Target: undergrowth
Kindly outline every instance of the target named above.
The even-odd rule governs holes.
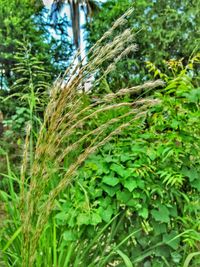
[[[199,160],[199,120],[199,110],[200,92],[193,85],[187,70],[177,74],[177,78],[167,80],[167,85],[163,90],[164,83],[160,79],[135,87],[122,89],[115,93],[106,94],[93,101],[90,96],[83,93],[84,84],[93,77],[105,61],[111,62],[103,76],[93,83],[95,88],[107,74],[114,69],[116,63],[130,52],[136,51],[136,46],[133,42],[133,33],[129,28],[102,47],[102,41],[112,36],[112,32],[126,22],[126,18],[131,15],[132,10],[128,10],[95,45],[89,52],[90,61],[86,64],[71,65],[62,80],[58,80],[50,90],[50,97],[44,114],[43,123],[35,117],[35,97],[33,83],[30,89],[29,99],[30,119],[26,128],[26,135],[20,175],[15,174],[7,159],[7,189],[0,192],[5,211],[4,220],[0,235],[0,248],[3,254],[3,259],[6,266],[38,267],[45,266],[72,267],[137,266],[182,266],[187,267],[193,259],[193,267],[198,265],[199,235],[199,193],[200,189],[199,178],[200,171]],[[136,98],[132,96],[143,90],[143,96]],[[35,130],[35,124],[40,125],[40,131]],[[146,91],[150,97],[144,97]],[[76,55],[75,62],[80,55]]]

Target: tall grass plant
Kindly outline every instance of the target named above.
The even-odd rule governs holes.
[[[128,10],[122,17],[118,19],[108,31],[89,51],[90,61],[84,65],[81,61],[79,65],[72,64],[66,72],[64,78],[56,82],[50,91],[50,97],[44,115],[43,122],[38,133],[34,131],[33,116],[35,101],[34,85],[32,83],[29,100],[31,119],[27,126],[23,157],[20,177],[16,177],[14,173],[9,166],[9,160],[7,160],[8,166],[7,178],[9,187],[7,191],[1,190],[1,200],[5,206],[6,214],[1,234],[0,244],[6,266],[18,266],[22,267],[43,266],[85,266],[90,258],[90,266],[105,266],[114,250],[129,264],[126,256],[120,250],[120,244],[113,247],[107,243],[106,229],[110,229],[110,241],[116,233],[118,226],[118,216],[114,217],[103,229],[98,227],[93,241],[89,240],[84,241],[80,240],[76,243],[71,243],[67,249],[60,247],[60,238],[59,228],[54,217],[58,200],[74,180],[78,169],[89,156],[133,123],[138,124],[145,115],[149,107],[157,104],[158,100],[152,98],[138,99],[134,101],[130,98],[125,99],[124,96],[140,89],[149,90],[163,85],[163,81],[149,82],[139,87],[122,89],[115,94],[105,95],[94,103],[86,102],[85,97],[82,93],[84,85],[98,70],[105,61],[111,62],[102,78],[115,68],[115,64],[132,51],[136,51],[136,46],[133,42],[135,36],[129,28],[103,46],[102,41],[110,39],[114,30],[127,22],[128,17],[132,14],[133,10]],[[115,114],[114,118],[105,120],[102,125],[93,125],[93,128],[87,126],[90,120],[96,120],[111,109]],[[120,242],[122,243],[135,234],[135,230]],[[109,249],[109,255],[104,258],[105,253]],[[95,87],[101,81],[97,79]]]

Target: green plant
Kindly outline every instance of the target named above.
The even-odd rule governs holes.
[[[153,62],[161,71],[163,73],[169,75],[168,69],[164,61],[174,58],[175,60],[182,59],[183,66],[185,66],[192,53],[199,51],[199,36],[198,26],[200,23],[198,12],[200,1],[192,1],[192,4],[185,0],[180,1],[178,0],[163,1],[147,0],[140,1],[124,0],[109,0],[104,2],[101,6],[100,12],[94,15],[93,19],[88,23],[89,39],[90,43],[94,43],[97,41],[104,31],[108,29],[110,24],[128,8],[134,8],[134,13],[128,18],[128,26],[136,32],[135,39],[139,48],[137,53],[132,53],[123,60],[118,63],[114,72],[110,73],[107,78],[110,87],[113,92],[124,86],[129,86],[137,84],[146,79],[153,79],[150,73],[146,70],[145,63],[147,61]],[[199,65],[196,65],[195,70],[193,70],[198,78]],[[108,66],[104,63],[103,68],[104,69]],[[116,31],[113,35],[117,34]]]
[[[113,243],[118,244],[134,229],[139,231],[133,237],[121,245],[120,249],[127,260],[136,266],[183,266],[184,262],[190,262],[193,256],[192,251],[199,249],[200,238],[199,233],[200,222],[199,211],[199,195],[200,191],[199,182],[200,167],[199,162],[200,140],[199,108],[200,100],[199,96],[200,90],[194,87],[192,78],[190,74],[191,69],[187,68],[176,73],[175,78],[167,77],[168,85],[156,93],[157,98],[162,100],[161,103],[150,109],[147,118],[138,124],[132,124],[117,137],[113,139],[85,161],[84,165],[80,168],[76,178],[67,191],[60,199],[57,205],[58,212],[55,217],[58,224],[63,226],[63,245],[67,246],[82,240],[87,240],[94,236],[98,227],[108,223],[113,216],[122,213],[122,217],[118,218],[120,222],[114,236],[108,240],[110,247]],[[114,261],[121,265],[120,253],[115,250],[110,255],[109,251],[104,254],[103,266]],[[116,111],[111,111],[106,114],[102,114],[101,118],[90,121],[90,128],[94,124],[100,124],[116,115]],[[196,266],[198,258],[191,265]],[[85,265],[91,263],[89,258]],[[67,224],[67,231],[64,230]],[[79,229],[84,229],[82,233]]]
[[[37,57],[32,55],[30,46],[26,43],[22,43],[18,42],[19,49],[15,56],[16,62],[15,66],[12,70],[22,78],[16,80],[12,87],[13,92],[10,96],[2,98],[3,106],[9,106],[9,103],[15,102],[15,107],[12,106],[12,112],[11,114],[8,107],[6,116],[3,121],[4,131],[0,142],[2,149],[10,155],[10,163],[18,170],[22,152],[22,146],[23,140],[26,134],[26,125],[31,122],[32,128],[31,137],[30,137],[32,144],[41,123],[41,116],[46,104],[50,85],[49,84],[50,79],[48,73],[46,73],[43,63],[39,61]],[[3,157],[4,152],[1,157],[2,164],[1,169],[2,173],[5,169],[5,161]],[[6,179],[2,180],[1,182],[6,183]]]
[[[103,253],[107,258],[101,258],[101,267],[113,256],[115,250],[122,259],[128,261],[124,253],[120,250],[120,246],[137,232],[133,229],[128,236],[123,237],[119,244],[114,243],[108,254],[105,228],[111,227],[113,235],[117,234],[117,229],[120,225],[112,218],[104,228],[100,227],[96,233],[98,238],[92,243],[90,239],[82,242],[78,239],[80,250],[76,253],[80,253],[76,263],[72,262],[71,253],[75,250],[73,242],[67,248],[67,253],[63,254],[63,247],[57,247],[57,242],[62,236],[57,229],[58,224],[55,215],[56,204],[62,196],[62,192],[67,191],[75,176],[79,167],[83,164],[87,157],[114,137],[122,132],[127,127],[133,123],[137,126],[145,115],[149,107],[158,103],[156,99],[150,98],[134,100],[124,97],[139,88],[128,88],[120,90],[117,94],[109,94],[104,96],[92,105],[85,95],[80,94],[80,90],[84,84],[96,71],[103,62],[114,58],[114,62],[110,64],[105,73],[109,73],[117,62],[128,53],[135,49],[135,45],[128,45],[132,38],[131,30],[127,30],[106,45],[102,46],[102,41],[108,37],[112,32],[124,22],[125,17],[132,13],[132,10],[128,10],[97,43],[89,52],[92,60],[85,65],[77,65],[75,69],[69,68],[66,73],[66,80],[58,81],[50,92],[50,99],[45,112],[43,121],[35,143],[32,138],[32,121],[28,124],[20,178],[15,177],[9,167],[8,172],[10,193],[2,192],[3,199],[6,205],[6,210],[8,214],[8,219],[4,229],[6,234],[1,236],[1,246],[7,266],[49,266],[58,264],[58,259],[62,267],[63,261],[66,266],[74,264],[80,266],[83,261],[87,262],[86,252],[83,249],[86,241],[90,250],[87,253],[94,253],[94,263],[99,260],[97,252],[102,250],[100,245],[98,251],[94,250],[99,239],[105,239],[106,244]],[[111,120],[107,117],[99,124],[87,125],[93,118],[97,119],[111,110],[114,115]],[[141,88],[148,89],[163,86],[163,82],[159,80],[144,84]],[[30,115],[33,110],[32,100],[36,97],[31,86],[31,96]],[[12,181],[18,182],[18,190],[14,190]],[[94,226],[97,222],[98,218],[94,215],[92,219]],[[45,257],[40,252],[45,253]]]
[[[192,252],[194,253],[190,253],[187,257],[184,263],[184,266],[182,267],[188,267],[192,259],[193,258],[200,255],[200,252]]]
[[[74,267],[83,266],[98,267],[111,266],[154,266],[186,267],[189,263],[196,267],[200,260],[195,252],[199,250],[200,234],[199,198],[200,188],[199,180],[200,170],[199,160],[200,142],[200,126],[199,121],[200,90],[193,78],[193,69],[189,66],[194,59],[185,68],[175,62],[170,62],[172,68],[172,75],[162,74],[168,84],[163,88],[164,83],[160,80],[129,88],[121,89],[115,93],[101,94],[96,98],[81,93],[85,82],[108,60],[110,64],[105,71],[103,76],[93,82],[97,85],[102,81],[101,86],[108,84],[105,78],[120,60],[131,51],[135,51],[136,46],[130,42],[133,40],[132,32],[128,30],[111,40],[112,33],[123,25],[133,11],[129,9],[126,14],[118,20],[114,24],[89,52],[91,62],[68,68],[64,80],[56,82],[50,93],[50,97],[39,133],[35,129],[33,138],[33,120],[27,126],[25,145],[20,176],[15,175],[6,156],[9,182],[7,190],[1,190],[1,196],[7,215],[0,237],[0,247],[3,253],[4,261],[8,266],[40,267],[45,266]],[[35,93],[32,89],[30,110],[35,112]],[[155,88],[158,89],[148,97],[134,97],[142,92],[142,96]],[[156,77],[162,75],[156,67],[151,69]],[[108,38],[109,42],[104,46],[103,42]]]

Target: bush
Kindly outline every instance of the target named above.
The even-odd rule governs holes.
[[[6,214],[0,237],[0,247],[3,253],[3,259],[7,266],[38,267],[46,266],[75,267],[134,266],[182,266],[186,267],[193,260],[193,266],[198,265],[199,234],[199,194],[200,190],[199,177],[200,170],[199,161],[200,132],[199,115],[200,89],[196,87],[192,77],[193,71],[188,66],[173,79],[163,76],[167,82],[167,86],[162,90],[163,82],[159,80],[134,87],[122,89],[117,92],[102,95],[97,100],[79,93],[84,85],[106,60],[114,59],[107,69],[106,74],[113,69],[115,64],[131,50],[135,50],[135,44],[127,47],[124,41],[133,37],[131,31],[127,30],[105,46],[101,43],[124,21],[121,17],[89,52],[92,60],[86,65],[79,64],[75,69],[69,67],[67,82],[63,87],[63,81],[56,82],[50,93],[50,99],[45,111],[43,122],[35,121],[36,101],[34,86],[31,86],[31,93],[28,98],[30,106],[30,118],[27,128],[23,158],[19,176],[13,172],[7,156],[8,184],[6,189],[0,191]],[[154,96],[134,99],[134,94],[146,89],[147,93],[155,88]],[[41,126],[38,134],[35,123]],[[18,125],[24,125],[24,120],[20,120]],[[125,14],[130,16],[131,9]]]
[[[156,93],[156,96],[162,100],[161,104],[151,108],[148,115],[139,127],[134,124],[88,159],[79,171],[79,175],[63,197],[59,202],[59,212],[56,216],[56,223],[63,227],[62,247],[75,243],[79,240],[87,240],[96,235],[98,229],[106,225],[115,215],[120,223],[112,235],[112,226],[106,232],[106,241],[99,241],[104,248],[107,241],[107,248],[104,255],[106,260],[103,264],[120,261],[120,256],[116,248],[121,242],[120,249],[136,266],[183,266],[183,262],[188,254],[199,249],[200,236],[198,231],[200,226],[199,208],[200,180],[200,166],[199,162],[200,150],[200,115],[199,111],[200,97],[200,89],[193,86],[189,77],[185,73],[181,73],[174,79],[169,82],[166,88]],[[117,224],[115,220],[111,225],[115,228]],[[91,262],[90,258],[85,263],[84,267]],[[199,261],[194,261],[192,266],[196,266]],[[129,240],[124,241],[130,235]],[[120,264],[116,266],[125,266]]]

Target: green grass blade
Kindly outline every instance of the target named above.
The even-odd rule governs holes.
[[[123,260],[126,267],[133,267],[133,266],[128,256],[120,250],[116,250],[116,251],[120,256]]]
[[[193,258],[200,255],[200,252],[193,252],[195,253],[190,253],[187,257],[184,263],[183,267],[188,267],[192,259]]]
[[[22,227],[20,227],[20,229],[19,227],[11,237],[5,246],[2,250],[2,252],[5,252],[8,248],[13,242],[20,233],[22,229]]]
[[[56,227],[56,223],[54,218],[53,220],[53,258],[54,266],[57,266],[57,238]]]

